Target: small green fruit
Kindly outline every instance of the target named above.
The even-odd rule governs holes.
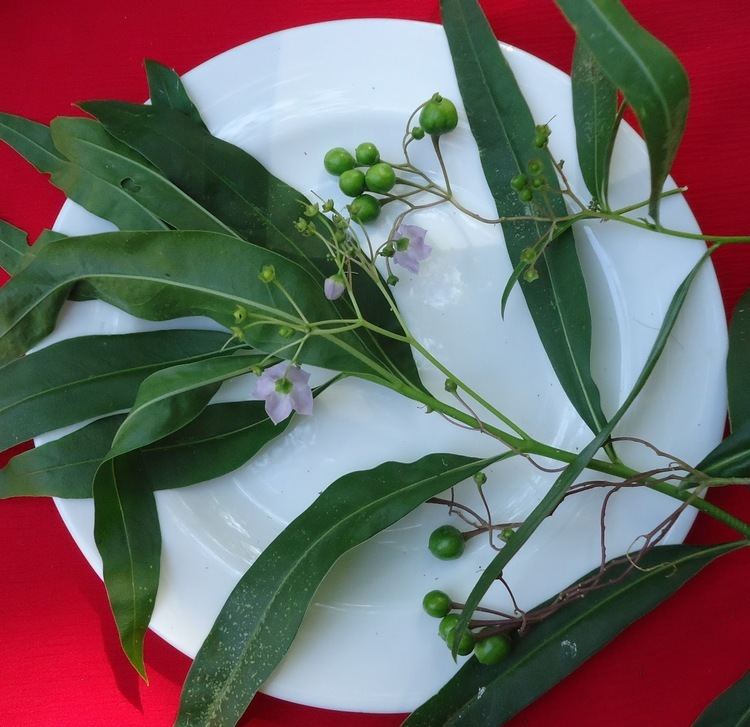
[[[356,197],[364,192],[365,186],[365,176],[363,172],[357,169],[351,169],[341,173],[339,180],[339,187],[343,193],[351,197]]]
[[[421,111],[419,117],[419,122],[424,132],[433,136],[439,136],[455,129],[458,123],[458,114],[455,105],[449,100],[444,98],[436,93],[424,106]]]
[[[493,665],[499,663],[509,655],[512,649],[511,642],[507,636],[502,634],[497,634],[476,641],[474,648],[474,653],[477,659],[481,664],[488,665]]]
[[[453,630],[459,621],[459,614],[447,614],[441,621],[439,625],[438,632],[439,636],[445,641],[448,637],[449,633]]]
[[[425,132],[423,128],[419,126],[416,126],[411,129],[411,133],[412,137],[416,140],[420,140],[425,137]]]
[[[363,224],[375,220],[380,213],[380,206],[377,199],[367,194],[362,194],[356,197],[348,207],[351,217],[356,221]]]
[[[379,149],[372,142],[363,142],[356,147],[355,152],[356,162],[361,165],[370,166],[377,163],[380,159]]]
[[[378,193],[384,194],[390,191],[396,183],[396,177],[395,172],[389,163],[379,162],[368,169],[365,175],[365,180],[367,188],[371,191]]]
[[[338,176],[346,171],[354,168],[356,164],[354,158],[349,151],[341,147],[337,147],[330,150],[325,154],[324,161],[324,165],[327,171],[332,174]]]
[[[468,631],[464,631],[457,648],[457,654],[464,656],[472,652],[475,642],[473,635]],[[449,648],[453,651],[456,637],[455,627],[447,634],[446,642]]]
[[[448,525],[444,525],[439,527],[432,532],[429,538],[428,546],[431,553],[436,557],[443,560],[449,560],[458,558],[463,552],[465,548],[465,541],[461,532],[455,527]]]
[[[433,590],[425,595],[422,602],[424,611],[430,616],[438,618],[443,618],[450,612],[452,605],[452,599],[444,592],[437,590]]]

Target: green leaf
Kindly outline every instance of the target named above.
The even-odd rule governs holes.
[[[11,225],[4,221],[0,220],[0,268],[4,269],[8,274],[13,275],[20,266],[20,261],[29,250],[26,232]]]
[[[91,119],[70,117],[58,117],[52,121],[50,128],[53,141],[58,150],[73,163],[100,180],[102,184],[121,188],[133,200],[155,217],[176,229],[205,230],[233,234],[231,230],[160,174],[152,165],[129,147],[109,135],[98,122]],[[103,212],[103,216],[111,220],[111,213]]]
[[[214,137],[183,114],[168,108],[144,106],[117,102],[90,102],[81,107],[97,117],[109,132],[148,159],[168,179],[244,239],[279,253],[298,262],[323,285],[324,278],[338,271],[335,263],[330,261],[327,246],[315,236],[304,237],[295,229],[294,223],[309,200],[301,193],[273,175],[253,157],[234,145]],[[361,347],[415,384],[421,385],[410,347],[406,344],[365,332],[357,332]],[[391,309],[393,301],[384,299],[374,282],[365,274],[354,278],[354,291],[364,317],[381,328],[398,333],[402,331]],[[333,303],[340,317],[349,319],[355,316],[347,295]],[[313,220],[321,230],[328,222],[320,215]]]
[[[124,456],[106,460],[97,472],[93,486],[95,510],[94,537],[103,562],[103,576],[111,607],[114,614],[122,647],[129,660],[141,676],[146,679],[145,666],[143,660],[143,641],[152,614],[159,581],[161,545],[161,537],[155,499],[150,479],[138,452],[132,452]]]
[[[534,215],[535,208],[522,202],[510,185],[511,178],[526,172],[529,161],[537,158],[543,162],[543,174],[551,185],[555,185],[556,175],[549,154],[533,146],[535,124],[519,87],[490,27],[476,2],[463,0],[443,0],[441,4],[443,20],[463,101],[473,134],[477,142],[485,175],[500,216]],[[601,410],[600,395],[590,371],[591,339],[591,319],[585,284],[571,229],[567,230],[549,246],[537,262],[538,280],[520,285],[543,345],[562,387],[575,408],[593,432],[598,432],[607,422]],[[512,266],[517,268],[522,250],[534,244],[546,231],[537,221],[504,222],[503,230]],[[561,195],[551,194],[549,200],[555,215],[564,216],[567,212]]]
[[[697,465],[696,469],[713,477],[750,477],[750,421],[746,421],[742,427],[736,429]]]
[[[205,126],[198,110],[190,98],[178,74],[172,69],[153,60],[146,59],[145,63],[151,102],[154,107],[162,107],[171,109],[181,112],[198,125]]]
[[[433,697],[411,714],[404,723],[404,727],[428,727],[456,725],[501,725],[566,677],[631,624],[676,592],[682,585],[715,558],[744,545],[736,542],[705,548],[681,545],[658,547],[644,557],[639,566],[615,584],[590,592],[585,598],[574,601],[534,627],[521,639],[517,641],[509,658],[495,666],[481,665],[473,658]],[[623,574],[628,565],[627,561],[611,570],[613,582]]]
[[[50,181],[70,198],[94,214],[110,221],[122,229],[166,229],[166,224],[136,200],[118,183],[106,182],[81,167],[66,160],[54,145],[49,128],[45,125],[8,114],[0,113],[0,140],[6,142],[41,172],[51,175]]]
[[[108,452],[115,433],[125,417],[118,415],[99,419],[70,434],[15,456],[0,472],[0,499],[19,497],[59,497],[69,499],[92,498],[92,482],[97,469]]]
[[[619,120],[617,105],[617,90],[603,72],[596,58],[585,43],[579,37],[575,46],[572,71],[572,96],[578,158],[584,180],[593,198],[602,206],[607,207],[608,182],[611,158]]]
[[[281,349],[292,352],[304,335],[298,330],[289,338],[280,334],[279,326],[300,325],[299,313],[278,286],[260,281],[258,275],[264,265],[273,265],[279,282],[294,295],[294,300],[309,322],[337,319],[337,312],[310,274],[293,262],[277,254],[238,239],[216,233],[187,231],[163,231],[155,232],[118,232],[61,240],[42,249],[29,265],[0,289],[0,363],[17,357],[52,330],[60,308],[74,284],[85,280],[94,287],[98,297],[138,317],[160,321],[190,315],[206,316],[229,328],[236,325],[235,312],[240,305],[249,316],[262,315],[278,319],[278,323],[246,327],[247,340],[261,350],[275,352]],[[332,337],[313,336],[302,346],[299,361],[348,372],[374,374],[373,366],[361,360],[366,354],[359,339],[349,332]]]
[[[109,457],[113,457],[148,445],[178,430],[197,417],[206,407],[223,382],[247,373],[264,358],[258,354],[238,353],[231,356],[220,356],[164,368],[150,375],[142,381],[132,408],[115,436]]]
[[[86,336],[65,340],[13,361],[0,368],[0,451],[44,432],[131,407],[142,380],[161,368],[215,355],[227,341],[227,333],[178,329],[130,334]]]
[[[722,694],[704,710],[693,725],[693,727],[747,727],[750,723],[750,670],[744,676]]]
[[[660,195],[683,134],[689,105],[689,83],[683,66],[670,50],[635,21],[619,0],[555,0],[580,39],[585,42],[606,76],[617,89],[621,90],[626,101],[635,113],[644,135],[649,156],[651,176],[651,186],[649,212],[654,219],[658,221]]]
[[[223,726],[235,724],[258,689],[284,656],[296,633],[314,593],[325,575],[341,555],[395,522],[426,500],[472,475],[498,459],[481,460],[450,454],[431,454],[411,464],[388,462],[373,469],[345,475],[329,486],[309,508],[285,528],[244,575],[224,606],[195,660],[184,685],[177,725]]]
[[[511,538],[483,571],[465,602],[459,621],[455,626],[458,635],[466,629],[473,614],[485,594],[500,575],[513,556],[517,553],[545,519],[550,516],[564,498],[568,490],[609,438],[614,428],[636,399],[650,376],[664,349],[687,296],[693,281],[716,247],[711,247],[698,261],[675,292],[645,363],[629,394],[606,425],[597,435],[561,473],[547,493],[527,517]],[[453,645],[456,650],[461,639],[456,638]]]
[[[740,299],[734,310],[729,330],[729,347],[727,363],[727,377],[730,423],[733,431],[738,430],[750,422],[750,289]]]

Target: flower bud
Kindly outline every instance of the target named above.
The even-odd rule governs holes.
[[[518,193],[520,200],[527,203],[533,199],[533,194],[532,190],[528,188],[521,189]]]
[[[524,280],[530,283],[535,281],[539,278],[539,274],[536,268],[532,266],[532,267],[527,268],[523,275]]]
[[[274,281],[276,277],[275,269],[273,265],[264,265],[261,269],[258,277],[261,281],[266,283],[270,283]]]
[[[480,487],[485,484],[487,480],[487,475],[483,472],[476,472],[473,477],[475,483]]]
[[[504,528],[500,533],[500,538],[507,543],[513,536],[515,531],[511,528]]]
[[[383,247],[381,251],[380,250],[380,255],[387,258],[393,257],[395,253],[395,250],[392,242],[388,242]]]
[[[452,393],[456,393],[458,388],[457,382],[450,378],[446,378],[444,385],[445,391]]]
[[[387,284],[391,286],[395,286],[399,281],[399,279],[396,275],[392,274],[390,274],[387,279]]]
[[[520,173],[511,179],[510,184],[511,188],[519,192],[525,188],[526,188],[528,181],[526,175]]]
[[[527,264],[533,264],[537,258],[537,254],[532,247],[526,247],[521,251],[520,256],[520,261]]]
[[[527,168],[529,173],[533,176],[537,176],[542,173],[543,169],[543,162],[539,159],[532,159],[528,164]]]
[[[289,338],[293,337],[295,333],[293,329],[287,326],[283,326],[278,329],[278,335],[284,338]]]

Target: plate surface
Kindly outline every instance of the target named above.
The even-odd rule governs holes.
[[[458,102],[459,94],[441,27],[407,20],[336,21],[284,31],[230,50],[186,74],[185,82],[213,133],[249,150],[276,174],[303,191],[341,199],[334,180],[322,169],[322,156],[329,147],[374,140],[385,158],[397,159],[403,127],[411,110],[437,90]],[[298,420],[248,465],[225,477],[183,490],[156,493],[164,538],[162,579],[151,628],[180,650],[194,656],[231,589],[260,551],[336,477],[389,460],[411,461],[436,450],[487,456],[495,450],[492,441],[455,427],[390,392],[364,382],[345,381],[320,396],[313,418]],[[457,669],[420,604],[423,593],[439,586],[461,601],[492,554],[486,542],[475,538],[460,561],[445,563],[432,558],[425,547],[429,532],[449,519],[444,508],[428,504],[340,560],[319,590],[292,650],[263,690],[289,700],[327,708],[380,712],[409,711],[437,690]],[[434,252],[418,277],[403,275],[395,295],[414,331],[442,361],[540,440],[572,450],[585,446],[591,434],[566,399],[545,356],[520,292],[511,294],[504,322],[499,317],[499,295],[511,270],[500,232],[443,207],[410,219],[426,228]],[[602,391],[605,413],[611,413],[635,380],[675,289],[703,250],[703,244],[664,238],[632,228],[582,224],[576,234],[594,316],[593,368]],[[660,364],[618,433],[640,435],[688,461],[697,461],[721,439],[726,401],[723,367],[726,350],[726,326],[714,270],[708,265],[697,280]],[[568,500],[539,530],[505,572],[522,606],[532,607],[598,563],[600,491]],[[537,120],[552,119],[551,152],[564,159],[574,187],[585,194],[575,155],[569,79],[564,73],[521,51],[503,47]],[[554,479],[525,463],[511,461],[492,467],[486,489],[496,521],[523,520]],[[670,499],[648,492],[623,492],[614,497],[608,516],[607,544],[610,555],[621,553],[673,509]],[[495,211],[460,104],[460,128],[446,139],[445,151],[454,186],[462,202],[491,218]],[[77,335],[165,328],[165,324],[139,321],[106,304],[68,303],[55,332],[43,344]],[[645,198],[648,188],[646,148],[632,129],[622,128],[614,154],[611,201],[615,205]],[[100,574],[102,566],[93,541],[93,509],[90,501],[56,501],[62,517],[86,558]],[[105,230],[112,227],[67,201],[54,228],[72,235]],[[676,196],[664,202],[663,217],[666,224],[695,232],[698,228],[685,202]],[[247,377],[222,388],[220,399],[245,399],[252,383]],[[648,468],[655,458],[641,448],[621,446],[627,462]],[[439,170],[426,142],[415,153],[416,162],[436,176]],[[670,542],[681,541],[695,516],[686,512],[670,535]],[[435,392],[442,390],[442,376],[422,364],[423,379]],[[418,73],[405,72],[416,50],[431,61]],[[458,501],[477,504],[472,486],[457,488]],[[492,590],[486,603],[508,606],[505,594]],[[205,321],[182,319],[174,327],[210,327]]]

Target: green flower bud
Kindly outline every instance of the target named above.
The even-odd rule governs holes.
[[[291,328],[287,326],[283,326],[278,329],[278,333],[281,337],[286,338],[290,338],[294,336],[295,331]]]
[[[507,543],[513,536],[515,531],[511,528],[503,528],[500,533],[500,537],[503,541]]]
[[[450,378],[446,378],[444,385],[445,391],[452,393],[456,393],[458,386],[456,381]]]
[[[273,265],[264,265],[261,269],[258,277],[261,281],[266,283],[270,283],[274,281],[276,277],[275,269]]]
[[[356,147],[355,154],[356,160],[359,165],[370,166],[376,164],[380,159],[379,149],[371,142],[363,142]]]
[[[532,178],[531,185],[533,189],[540,189],[546,185],[546,179],[543,175]]]
[[[543,148],[547,146],[551,131],[550,127],[546,124],[542,125],[537,125],[535,128],[534,145],[538,148]]]
[[[395,252],[394,246],[391,242],[387,242],[384,246],[380,252],[380,255],[387,258],[390,258],[394,256]]]
[[[527,167],[529,172],[532,176],[536,176],[542,173],[543,169],[543,162],[539,159],[534,159],[529,162]]]
[[[416,126],[411,129],[411,133],[412,137],[416,140],[420,140],[425,137],[425,132],[423,128],[419,126]]]
[[[333,238],[336,243],[341,244],[345,242],[347,238],[346,231],[339,229],[334,231]]]
[[[349,151],[341,147],[337,147],[328,151],[324,158],[324,165],[327,171],[332,174],[338,176],[344,172],[355,167],[356,163],[354,158]]]
[[[521,250],[520,257],[520,261],[527,264],[532,264],[536,261],[537,257],[536,251],[531,247],[527,247]]]
[[[394,286],[399,282],[399,278],[397,276],[393,274],[389,274],[386,281],[389,286]]]
[[[523,275],[524,280],[529,283],[536,281],[539,277],[539,273],[535,267],[530,267],[526,269]]]
[[[511,178],[510,184],[511,188],[519,192],[525,188],[529,182],[525,174],[520,174]]]

